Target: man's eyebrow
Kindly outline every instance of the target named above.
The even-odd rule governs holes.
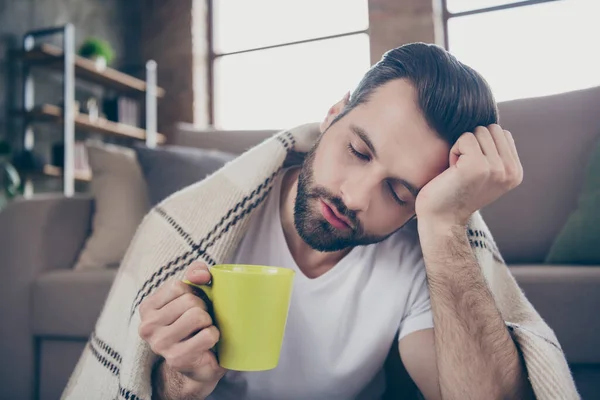
[[[373,144],[366,132],[365,130],[360,127],[353,124],[349,125],[353,133],[357,135],[366,145],[369,149],[373,155],[374,158],[377,158],[377,153]]]

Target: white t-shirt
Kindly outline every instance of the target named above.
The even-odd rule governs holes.
[[[423,259],[415,229],[404,228],[381,243],[353,248],[339,263],[323,275],[315,279],[307,278],[297,266],[286,244],[280,218],[281,177],[263,208],[254,216],[232,262],[247,264],[272,265],[296,270],[290,307],[278,366],[272,370],[260,372],[246,372],[228,371],[209,398],[213,400],[271,399],[276,400],[294,400],[379,399],[385,390],[385,379],[382,368],[396,334],[401,338],[414,331],[434,327]]]

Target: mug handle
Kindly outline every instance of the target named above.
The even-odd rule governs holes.
[[[186,279],[184,279],[183,282],[188,285],[192,286],[199,289],[203,291],[211,302],[213,302],[213,298],[212,287],[207,285],[197,285]]]

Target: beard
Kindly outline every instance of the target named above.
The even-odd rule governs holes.
[[[341,198],[334,195],[324,187],[315,184],[313,177],[313,166],[316,150],[319,143],[317,143],[308,154],[301,168],[298,180],[297,194],[294,206],[294,225],[300,237],[313,249],[322,252],[333,252],[361,245],[367,245],[383,241],[393,233],[382,236],[366,233],[357,217],[356,212],[348,209]],[[350,220],[352,227],[342,231],[332,226],[321,214],[319,204],[321,199],[326,201],[331,205],[336,208],[339,213]]]

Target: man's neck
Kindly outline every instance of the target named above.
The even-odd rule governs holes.
[[[311,248],[299,235],[294,224],[294,205],[297,194],[298,178],[300,171],[299,167],[287,171],[284,176],[281,188],[280,207],[280,211],[281,221],[285,239],[291,254],[301,271],[309,278],[316,278],[324,274],[335,266],[351,249],[335,252],[320,252]]]

